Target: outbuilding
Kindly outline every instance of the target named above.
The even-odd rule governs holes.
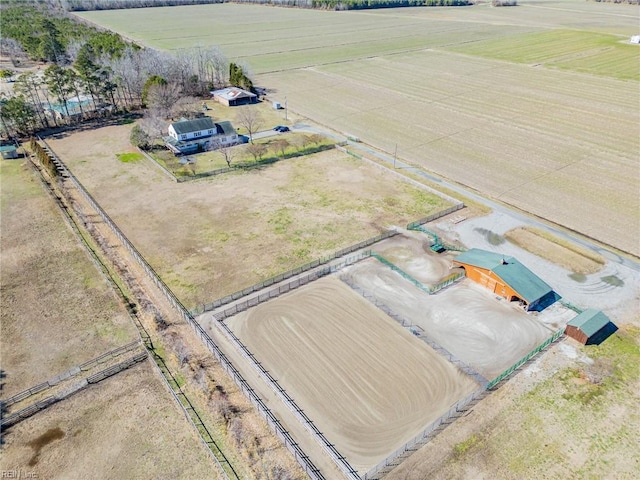
[[[228,87],[228,88],[212,91],[210,92],[214,100],[227,106],[237,106],[257,103],[258,98],[256,94],[236,87]]]
[[[12,145],[1,145],[0,148],[0,153],[2,157],[2,159],[13,159],[18,158],[18,155],[16,146]]]
[[[526,310],[540,311],[553,303],[560,298],[552,288],[515,258],[496,253],[474,248],[460,254],[453,261],[454,265],[464,268],[466,276],[470,279],[509,301],[518,301],[525,306]]]
[[[601,343],[618,329],[603,312],[595,309],[587,309],[567,323],[565,330],[565,334],[570,337],[585,345],[597,345]]]

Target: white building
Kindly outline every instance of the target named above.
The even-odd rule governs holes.
[[[237,132],[229,121],[215,122],[209,117],[197,118],[199,119],[188,120],[184,119],[170,124],[168,128],[168,137],[164,139],[167,147],[176,153],[192,153],[208,149],[211,143],[214,142],[220,146],[226,146],[238,144],[239,140]]]

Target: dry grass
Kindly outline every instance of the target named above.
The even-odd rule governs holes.
[[[75,237],[52,200],[48,196],[34,173],[29,169],[24,160],[3,160],[0,165],[2,175],[1,206],[2,227],[0,232],[2,244],[1,270],[2,302],[1,316],[2,330],[3,369],[7,377],[2,396],[9,396],[54,376],[99,354],[136,339],[136,333],[126,312]]]
[[[188,423],[149,362],[146,361],[111,378],[92,386],[16,425],[6,433],[2,459],[3,470],[19,469],[23,476],[29,471],[37,474],[37,478],[64,479],[163,478],[187,479],[196,478],[219,478],[215,465],[200,442],[196,430]]]
[[[636,433],[640,427],[640,416],[637,411],[639,378],[637,365],[640,361],[640,333],[637,328],[628,328],[615,334],[599,346],[581,347],[582,352],[595,360],[593,367],[576,361],[573,366],[560,371],[528,393],[518,398],[513,405],[499,414],[495,421],[477,434],[478,440],[462,453],[451,457],[435,478],[467,478],[479,470],[495,479],[524,478],[563,478],[568,479],[601,478],[636,479],[640,457],[637,447]]]
[[[636,137],[626,135],[627,125],[635,123],[638,90],[631,82],[546,71],[489,60],[472,59],[456,54],[433,51],[370,59],[261,76],[261,82],[286,91],[297,112],[341,132],[348,131],[387,153],[392,152],[399,138],[398,157],[404,162],[419,166],[524,210],[583,233],[635,255],[640,254],[634,232],[626,226],[638,221],[637,185],[639,180],[635,157],[638,146]],[[461,61],[467,68],[463,82],[455,83],[456,68]],[[424,81],[417,89],[413,88],[412,77]],[[586,110],[594,112],[591,116],[582,115]]]
[[[561,239],[543,230],[532,227],[520,227],[507,232],[503,235],[507,240],[532,253],[577,274],[587,275],[599,271],[604,265],[606,261],[603,257],[587,249],[570,242]]]
[[[207,302],[375,235],[393,225],[403,225],[448,206],[442,199],[397,179],[392,179],[383,171],[335,150],[283,161],[260,169],[220,176],[202,181],[176,184],[165,177],[149,161],[123,164],[113,154],[125,150],[129,126],[119,126],[78,133],[49,143],[174,291],[189,308]]]

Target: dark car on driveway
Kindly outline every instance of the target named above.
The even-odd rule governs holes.
[[[289,127],[280,125],[279,125],[275,127],[274,126],[273,130],[281,133],[290,131]]]

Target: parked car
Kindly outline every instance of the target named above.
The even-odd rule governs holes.
[[[275,127],[274,126],[273,130],[281,133],[290,131],[289,127],[280,125],[279,125]]]

